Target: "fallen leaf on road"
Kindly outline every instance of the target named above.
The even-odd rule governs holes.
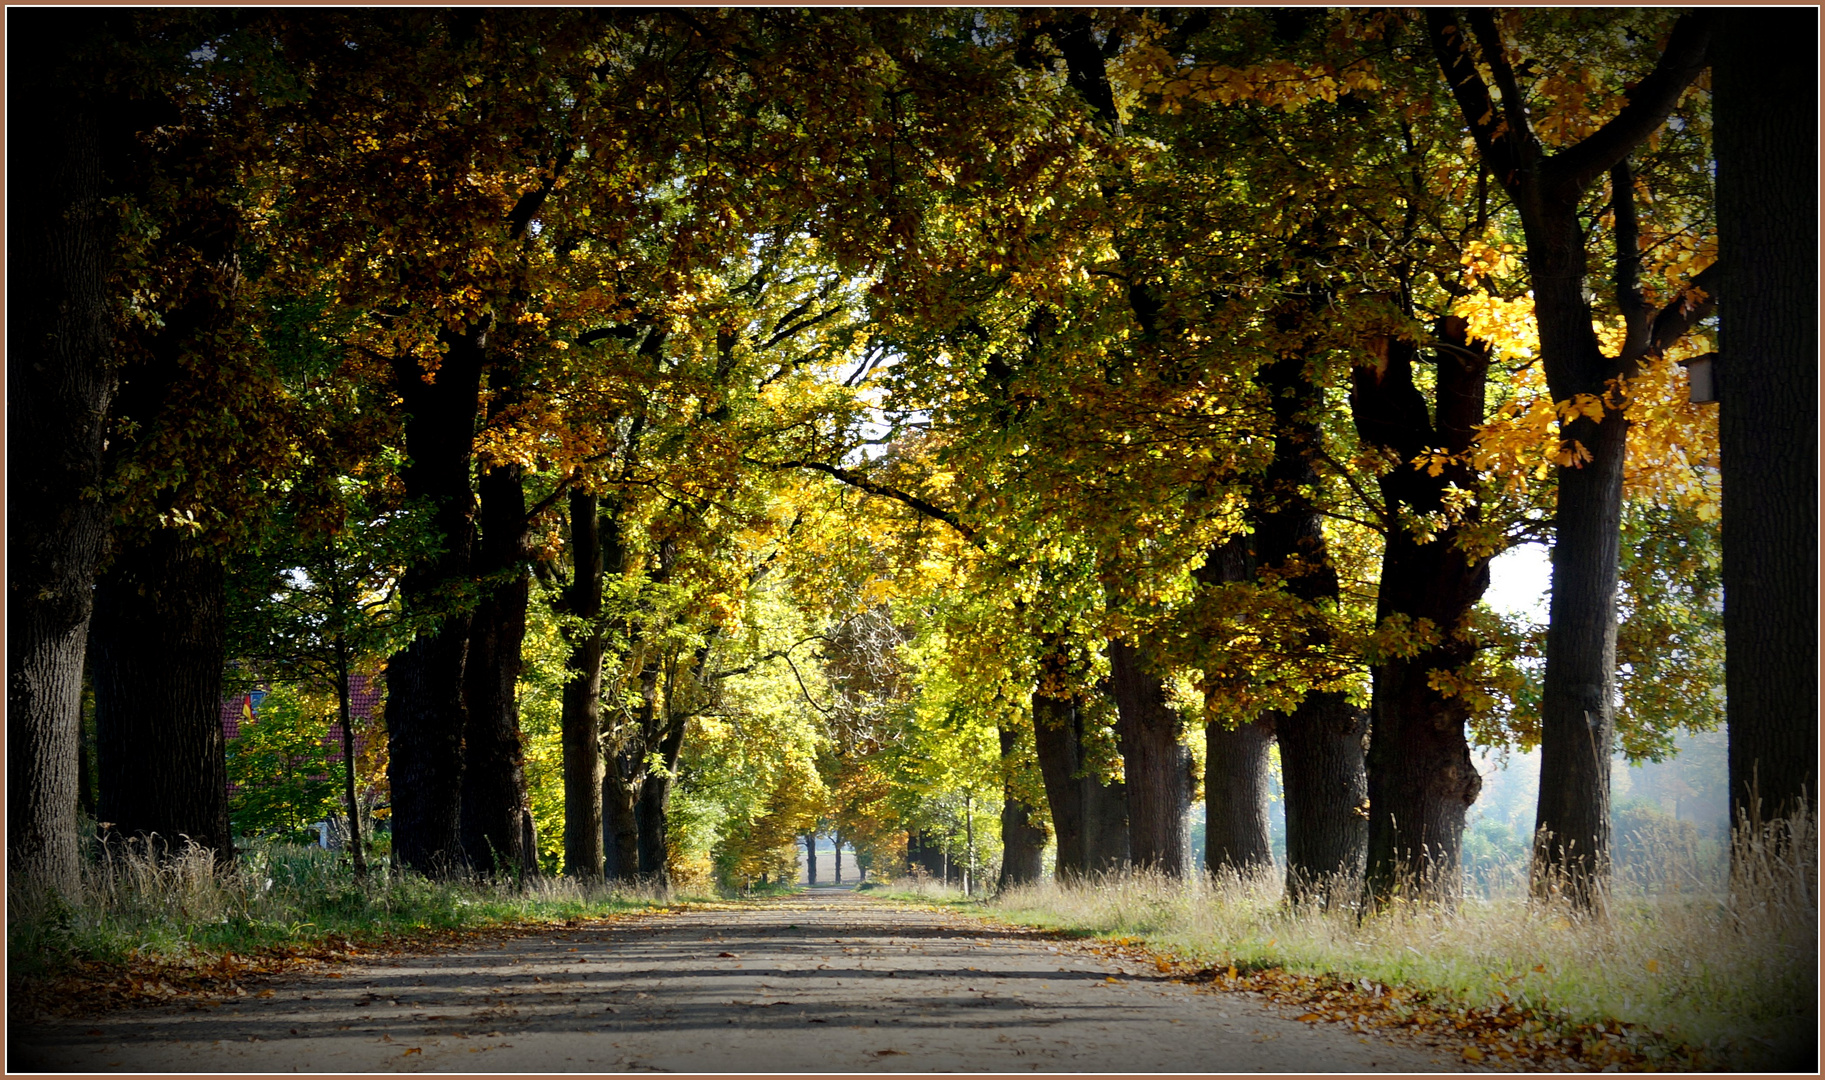
[[[725,951],[718,954],[718,958],[737,958],[737,954],[727,951]]]
[[[904,1056],[904,1052],[889,1049],[887,1050],[876,1051],[874,1056],[882,1057],[894,1055]]]
[[[422,1054],[422,1048],[418,1047],[412,1047],[414,1048],[409,1048],[403,1052],[402,1056],[408,1056],[414,1054]]]

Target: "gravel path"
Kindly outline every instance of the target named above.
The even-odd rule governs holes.
[[[338,972],[287,977],[216,1008],[159,1007],[49,1023],[9,1032],[8,1071],[155,1072],[584,1072],[638,1070],[701,1072],[1271,1072],[1454,1071],[1462,1065],[1423,1048],[1371,1040],[1331,1025],[1295,1022],[1251,993],[1195,991],[1133,963],[1107,960],[1086,947],[951,914],[909,908],[834,889],[818,889],[792,899],[724,905],[546,932],[443,953],[387,957],[344,965]]]

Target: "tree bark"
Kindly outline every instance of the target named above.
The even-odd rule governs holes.
[[[1037,753],[1057,841],[1056,874],[1061,881],[1082,881],[1091,874],[1118,870],[1127,864],[1127,795],[1123,783],[1104,784],[1086,765],[1083,749],[1083,721],[1081,709],[1073,699],[1053,696],[1044,681],[1032,700]],[[1065,660],[1056,652],[1048,654],[1046,667],[1061,668]]]
[[[1270,835],[1269,771],[1271,766],[1270,753],[1275,737],[1272,718],[1266,718],[1231,729],[1214,720],[1206,724],[1206,838],[1205,867],[1211,871],[1230,870],[1244,875],[1273,865]]]
[[[1275,737],[1272,717],[1262,717],[1230,727],[1234,719],[1221,717],[1222,672],[1207,673],[1205,738],[1206,742],[1205,778],[1206,832],[1204,868],[1211,872],[1229,870],[1244,874],[1273,865],[1270,829],[1270,753]],[[1237,533],[1211,548],[1203,565],[1193,575],[1203,587],[1253,581],[1256,567],[1249,536]]]
[[[1581,903],[1589,903],[1608,875],[1612,825],[1610,772],[1615,740],[1614,718],[1617,624],[1615,597],[1619,581],[1622,467],[1626,452],[1627,416],[1611,413],[1598,425],[1585,420],[1567,430],[1594,454],[1583,468],[1560,470],[1552,564],[1552,590],[1541,702],[1541,779],[1536,820],[1534,889],[1541,894],[1561,887]]]
[[[487,341],[485,328],[444,335],[448,348],[434,382],[426,383],[413,356],[395,360],[394,387],[406,412],[405,441],[410,463],[401,473],[407,495],[432,506],[432,525],[442,544],[440,552],[408,570],[401,581],[407,613],[425,622],[413,642],[390,659],[387,670],[387,715],[394,857],[400,867],[431,876],[449,876],[466,868],[460,828],[463,781],[463,738],[467,722],[463,690],[471,611],[467,589],[473,538],[470,462]]]
[[[336,685],[344,767],[344,798],[348,819],[349,848],[356,882],[364,883],[367,879],[367,870],[360,818],[360,806],[357,787],[357,762],[351,703],[351,682],[349,653],[343,637],[338,635],[334,642],[336,658]]]
[[[1128,809],[1129,857],[1135,867],[1159,872],[1171,877],[1184,877],[1188,867],[1189,840],[1187,817],[1192,784],[1191,755],[1178,739],[1178,717],[1169,704],[1161,675],[1150,668],[1149,650],[1119,640],[1110,642],[1110,692],[1116,703]]]
[[[113,564],[97,583],[90,641],[94,665],[101,815],[116,835],[156,836],[155,847],[164,854],[178,851],[186,838],[215,852],[218,863],[231,863],[234,851],[229,821],[224,737],[220,720],[226,610],[223,567],[217,555],[177,529],[160,529],[116,554]]]
[[[565,631],[572,647],[567,660],[568,679],[562,692],[561,723],[565,803],[565,874],[587,881],[601,881],[604,868],[603,792],[604,766],[601,745],[601,693],[604,635],[598,623],[602,612],[602,582],[605,564],[599,498],[573,487],[568,495],[572,576],[563,598],[563,612],[584,625]]]
[[[1432,447],[1460,456],[1467,450],[1483,417],[1488,351],[1467,338],[1463,320],[1448,317],[1437,330],[1445,346],[1435,364],[1436,424],[1412,376],[1416,349],[1409,343],[1384,338],[1372,343],[1376,362],[1353,370],[1352,411],[1361,440],[1392,453],[1401,463],[1379,480],[1387,523],[1377,615],[1379,625],[1427,626],[1437,640],[1409,655],[1393,655],[1372,666],[1372,723],[1367,765],[1369,815],[1365,887],[1370,903],[1380,903],[1399,893],[1445,904],[1454,903],[1460,880],[1460,844],[1466,812],[1482,788],[1464,734],[1469,711],[1462,697],[1433,688],[1433,673],[1459,670],[1475,655],[1475,643],[1460,633],[1464,620],[1489,585],[1488,558],[1473,557],[1457,542],[1463,526],[1448,523],[1422,541],[1402,522],[1402,515],[1440,512],[1449,486],[1471,487],[1475,479],[1462,464],[1446,465],[1437,476],[1409,464]]]
[[[1369,712],[1350,704],[1340,692],[1309,692],[1293,712],[1275,717],[1280,744],[1287,841],[1287,896],[1293,903],[1315,901],[1327,906],[1356,897],[1364,869],[1369,834],[1367,811],[1369,801],[1365,744],[1369,723]]]
[[[79,887],[79,843],[76,818],[82,674],[96,569],[107,535],[109,511],[100,494],[106,421],[115,384],[110,364],[112,297],[109,287],[116,220],[103,201],[109,103],[86,88],[102,69],[82,64],[76,56],[95,45],[102,20],[91,10],[14,11],[14,31],[36,43],[14,56],[12,138],[34,147],[35,167],[14,171],[8,251],[11,266],[30,269],[14,277],[7,393],[8,444],[15,463],[7,483],[8,618],[7,623],[8,873],[13,882],[35,881],[72,897]]]
[[[648,771],[641,784],[638,809],[639,857],[642,878],[662,888],[670,887],[669,848],[669,797],[674,784],[686,725],[684,716],[667,717],[666,727],[658,739],[656,749],[660,758],[660,768]]]
[[[1043,874],[1043,849],[1048,838],[1046,829],[1035,820],[1035,810],[1020,798],[1010,777],[1005,781],[1001,824],[1003,856],[996,888],[998,892],[1017,886],[1038,881]],[[1014,728],[1002,727],[999,734],[1004,775],[1012,773],[1019,734]]]
[[[527,802],[516,687],[521,668],[531,581],[523,560],[527,526],[521,468],[514,464],[485,469],[479,483],[481,533],[474,562],[481,595],[472,618],[465,667],[464,695],[466,716],[461,806],[462,845],[472,866],[484,876],[513,876],[536,864],[523,849],[522,814]],[[503,402],[497,396],[491,411]]]
[[[813,887],[817,886],[817,832],[804,833],[803,839],[805,844],[807,884]]]
[[[633,766],[624,755],[617,754],[608,759],[609,769],[603,787],[604,793],[602,810],[605,848],[605,878],[619,883],[631,885],[640,882],[639,834],[637,818],[638,788],[626,778]]]
[[[1288,713],[1275,715],[1271,721],[1280,743],[1287,840],[1286,892],[1293,903],[1315,900],[1325,905],[1357,895],[1367,851],[1366,715],[1335,691],[1311,691]],[[1302,647],[1321,653],[1332,639],[1321,612],[1339,599],[1341,589],[1312,493],[1320,479],[1314,462],[1322,449],[1320,417],[1325,397],[1305,371],[1309,349],[1299,349],[1263,368],[1255,380],[1269,395],[1274,416],[1274,456],[1254,500],[1254,564],[1277,573],[1290,594],[1317,608],[1303,634]],[[1281,330],[1298,331],[1306,318],[1322,317],[1324,297],[1314,292],[1283,310],[1277,318]]]
[[[1056,873],[1061,882],[1081,879],[1087,872],[1085,841],[1086,831],[1086,809],[1080,776],[1081,760],[1076,738],[1075,705],[1071,701],[1036,691],[1031,702],[1036,749],[1057,844]]]
[[[1816,150],[1815,104],[1817,71],[1815,13],[1805,9],[1728,9],[1722,12],[1713,73],[1719,252],[1727,283],[1720,323],[1722,523],[1731,820],[1758,823],[1817,805],[1818,689],[1817,648],[1817,489]]]

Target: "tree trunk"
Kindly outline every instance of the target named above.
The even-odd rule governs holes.
[[[1034,820],[1035,812],[1018,794],[1012,779],[1019,735],[1018,730],[1003,726],[999,732],[1003,768],[1005,779],[1001,825],[1003,848],[1002,864],[996,888],[1000,891],[1039,880],[1043,872],[1043,851],[1047,838],[1046,829]]]
[[[1613,745],[1622,476],[1629,418],[1622,412],[1606,410],[1600,422],[1583,416],[1562,428],[1562,437],[1584,447],[1590,458],[1556,470],[1558,486],[1549,621],[1541,697],[1541,776],[1532,877],[1536,894],[1562,888],[1579,903],[1590,904],[1608,876],[1611,822],[1609,769]],[[1542,356],[1553,398],[1564,401],[1580,393],[1603,394],[1616,365],[1604,357],[1593,330],[1584,293],[1588,269],[1576,204],[1540,198],[1523,214]]]
[[[1436,331],[1448,347],[1435,358],[1436,425],[1413,378],[1414,346],[1385,338],[1372,343],[1376,363],[1355,368],[1351,398],[1353,415],[1362,440],[1392,453],[1403,463],[1379,480],[1388,520],[1377,614],[1379,625],[1430,625],[1438,641],[1410,656],[1392,656],[1373,666],[1371,741],[1367,756],[1369,819],[1365,887],[1370,902],[1379,903],[1399,893],[1449,905],[1456,898],[1460,877],[1460,844],[1466,813],[1482,788],[1464,735],[1469,710],[1462,697],[1434,689],[1432,673],[1458,671],[1474,657],[1475,645],[1457,632],[1489,583],[1488,559],[1471,557],[1457,542],[1463,526],[1448,523],[1422,542],[1400,522],[1401,513],[1426,514],[1443,510],[1445,490],[1452,485],[1469,488],[1476,482],[1463,465],[1446,465],[1437,476],[1406,463],[1435,446],[1459,456],[1467,450],[1483,417],[1488,352],[1466,337],[1464,321],[1449,317]],[[1348,730],[1343,714],[1337,715],[1335,731]]]
[[[1722,532],[1731,821],[1761,822],[1817,805],[1817,392],[1815,102],[1817,72],[1815,13],[1805,9],[1728,9],[1722,12],[1713,71],[1719,255],[1727,280],[1720,325],[1722,382],[1719,421],[1723,499]]]
[[[1118,870],[1126,866],[1128,858],[1127,796],[1123,782],[1103,783],[1085,757],[1083,711],[1076,699],[1065,690],[1069,658],[1063,647],[1052,643],[1041,660],[1040,684],[1032,700],[1036,751],[1057,841],[1056,874],[1061,881],[1079,881],[1091,874]]]
[[[1157,871],[1171,877],[1184,877],[1188,867],[1189,838],[1187,820],[1192,778],[1190,752],[1178,741],[1178,717],[1169,705],[1161,675],[1150,669],[1150,651],[1119,640],[1110,642],[1110,692],[1116,703],[1127,794],[1129,857],[1137,868]]]
[[[1037,751],[1057,840],[1057,877],[1062,881],[1082,881],[1091,874],[1122,869],[1127,863],[1128,845],[1126,792],[1123,783],[1103,783],[1086,765],[1082,748],[1083,730],[1082,710],[1073,701],[1036,692],[1032,703]]]
[[[348,840],[356,882],[365,883],[368,875],[361,829],[359,800],[357,786],[357,764],[351,704],[350,663],[344,640],[339,634],[334,643],[337,665],[336,677],[341,739],[345,772],[344,783],[344,796],[348,819]]]
[[[663,888],[670,887],[669,856],[669,797],[675,780],[686,724],[685,717],[670,717],[656,748],[661,760],[660,769],[649,771],[642,781],[637,812],[639,864],[642,878]]]
[[[463,738],[467,724],[463,682],[472,609],[464,596],[473,541],[469,474],[486,340],[484,328],[445,336],[447,350],[434,382],[426,383],[414,357],[395,360],[394,387],[406,411],[405,442],[410,464],[401,472],[406,495],[432,504],[432,526],[441,541],[441,552],[405,572],[401,588],[408,614],[425,621],[413,642],[389,660],[385,716],[388,727],[394,858],[400,867],[433,876],[449,876],[466,867],[460,829],[463,782]]]
[[[1104,783],[1092,773],[1087,773],[1080,780],[1085,808],[1086,827],[1084,864],[1088,872],[1101,874],[1116,873],[1126,869],[1130,863],[1127,790],[1124,782]],[[1082,739],[1082,711],[1077,710],[1079,739]]]
[[[813,887],[817,886],[817,833],[815,831],[804,834],[803,839],[805,844],[807,885]]]
[[[571,647],[567,662],[568,679],[562,692],[561,735],[564,773],[566,874],[587,881],[601,881],[604,870],[603,788],[605,771],[601,746],[601,691],[604,638],[600,625],[604,561],[599,498],[573,487],[569,494],[570,548],[573,578],[563,597],[564,613],[584,624],[566,631]]]
[[[1292,713],[1276,716],[1276,730],[1280,742],[1287,840],[1287,896],[1293,903],[1316,901],[1325,906],[1353,900],[1360,888],[1367,850],[1369,801],[1365,744],[1369,723],[1368,712],[1350,704],[1340,692],[1309,692]]]
[[[1206,672],[1205,771],[1206,829],[1205,870],[1214,872],[1227,869],[1245,873],[1272,865],[1270,830],[1270,753],[1275,737],[1271,716],[1243,722],[1224,716],[1221,706],[1223,676],[1221,672]],[[1193,576],[1204,587],[1253,581],[1257,569],[1248,535],[1238,533],[1213,546]]]
[[[1210,871],[1231,870],[1244,874],[1272,866],[1269,787],[1270,753],[1275,736],[1272,718],[1267,718],[1231,729],[1214,720],[1206,724],[1206,842],[1205,865]]]
[[[1271,723],[1280,743],[1287,841],[1286,892],[1293,903],[1315,900],[1325,905],[1355,897],[1365,858],[1367,839],[1365,753],[1366,714],[1351,708],[1339,692],[1310,690],[1289,713],[1272,715]],[[1323,612],[1340,597],[1339,581],[1312,493],[1321,479],[1314,463],[1322,448],[1321,419],[1325,395],[1307,373],[1307,360],[1316,343],[1308,337],[1308,344],[1262,368],[1254,381],[1268,393],[1274,417],[1274,456],[1251,501],[1254,530],[1253,565],[1277,574],[1287,592],[1315,608],[1301,634],[1301,647],[1321,655],[1330,646],[1332,633]],[[1319,290],[1289,301],[1276,316],[1276,326],[1285,333],[1310,332],[1309,320],[1325,318],[1326,296]]]
[[[466,711],[461,813],[463,848],[472,866],[485,876],[517,874],[528,861],[523,846],[522,813],[527,801],[516,689],[521,667],[531,582],[522,560],[527,523],[520,466],[508,465],[486,469],[479,483],[481,534],[475,561],[481,596],[472,618],[466,661],[464,693]]]
[[[1617,621],[1615,598],[1619,580],[1622,467],[1626,451],[1627,417],[1611,412],[1599,426],[1585,419],[1567,432],[1592,451],[1593,459],[1582,468],[1560,469],[1546,655],[1541,701],[1541,777],[1536,824],[1534,887],[1538,894],[1562,888],[1581,903],[1590,903],[1608,876],[1611,841],[1611,759],[1613,754]]]
[[[936,881],[944,881],[946,869],[941,845],[934,842],[929,832],[921,829],[908,833],[908,854],[909,872],[916,870]]]
[[[97,583],[90,641],[94,662],[101,815],[120,836],[156,835],[159,851],[178,851],[186,838],[214,851],[218,862],[232,862],[221,694],[225,648],[226,602],[223,569],[219,557],[179,530],[162,529],[117,553],[112,566]]]
[[[72,83],[100,75],[72,58],[96,42],[99,13],[82,10],[14,11],[14,31],[37,43],[14,56],[12,138],[34,147],[35,166],[14,171],[8,261],[23,271],[13,277],[7,393],[8,444],[15,462],[7,484],[8,628],[8,870],[11,881],[35,881],[72,897],[79,887],[79,845],[76,816],[82,674],[96,568],[107,535],[109,512],[100,495],[104,432],[115,381],[109,363],[112,309],[109,287],[116,219],[103,201],[108,106]]]
[[[834,884],[840,886],[842,882],[842,837],[840,832],[835,832],[833,838]]]
[[[1036,749],[1057,844],[1056,873],[1060,881],[1080,880],[1087,872],[1085,837],[1087,828],[1085,798],[1080,776],[1081,762],[1076,733],[1076,708],[1073,702],[1036,691],[1031,702]]]
[[[636,884],[640,880],[639,835],[637,818],[638,786],[627,778],[633,766],[621,754],[608,758],[609,766],[603,787],[603,820],[605,851],[605,876],[610,880],[623,884]]]

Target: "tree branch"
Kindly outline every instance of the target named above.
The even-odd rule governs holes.
[[[1646,351],[1652,355],[1661,354],[1688,333],[1691,327],[1711,315],[1716,310],[1717,290],[1724,276],[1720,263],[1714,262],[1689,281],[1684,289],[1655,316]]]
[[[822,462],[797,460],[773,462],[744,458],[748,463],[773,468],[800,468],[823,472],[844,483],[880,497],[900,502],[927,517],[943,522],[959,533],[966,540],[976,544],[976,531],[963,523],[954,512],[946,510],[914,495],[872,480],[854,471]]]
[[[1708,47],[1717,15],[1713,9],[1696,9],[1683,13],[1673,27],[1667,46],[1652,72],[1628,91],[1628,102],[1619,114],[1590,136],[1548,158],[1542,165],[1542,184],[1546,192],[1566,202],[1573,202],[1603,173],[1634,150],[1662,125],[1684,92],[1708,64]]]
[[[1615,300],[1625,320],[1625,338],[1620,357],[1630,370],[1649,345],[1653,315],[1642,294],[1639,283],[1640,260],[1639,227],[1633,184],[1633,172],[1625,156],[1611,168],[1614,270]]]
[[[1507,144],[1496,140],[1495,105],[1475,65],[1468,37],[1451,9],[1433,8],[1426,11],[1429,34],[1442,71],[1483,158],[1506,186],[1516,178],[1519,164]]]
[[[1522,141],[1532,144],[1532,133],[1528,121],[1523,95],[1508,57],[1506,46],[1489,9],[1470,9],[1466,16],[1484,59],[1489,64],[1497,89],[1501,93],[1504,133],[1511,142]]]

